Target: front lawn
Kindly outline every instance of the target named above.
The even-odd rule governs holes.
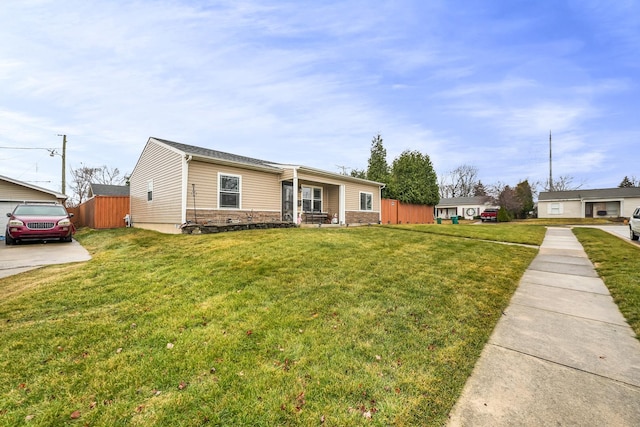
[[[572,229],[580,241],[593,264],[605,283],[622,313],[638,337],[640,337],[640,247],[639,247],[599,229],[577,227]]]
[[[213,235],[165,235],[142,230],[83,231],[76,237],[94,256],[89,263],[49,267],[0,280],[0,335],[0,425],[80,425],[103,426],[134,425],[267,425],[442,425],[525,269],[538,252],[534,248],[498,244],[475,239],[487,238],[481,227],[505,234],[501,238],[514,242],[522,241],[522,227],[462,226],[454,232],[473,239],[443,236],[417,226],[412,228],[363,227],[336,229],[257,230]],[[524,243],[539,244],[545,228],[534,229]]]

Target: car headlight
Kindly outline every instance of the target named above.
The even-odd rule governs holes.
[[[20,227],[24,226],[24,223],[21,221],[17,219],[13,219],[9,221],[8,225],[11,227]]]
[[[58,225],[64,227],[69,226],[71,225],[71,221],[68,219],[63,219],[58,222]]]

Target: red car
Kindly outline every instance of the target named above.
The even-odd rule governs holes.
[[[67,242],[72,242],[72,236],[75,232],[75,228],[70,219],[73,215],[68,213],[63,205],[58,204],[34,203],[25,203],[17,206],[12,213],[7,213],[8,219],[5,235],[5,241],[6,245],[11,245],[23,240],[59,240]]]
[[[482,212],[480,216],[482,222],[489,221],[493,221],[497,222],[498,213],[498,209],[491,208],[487,208]]]

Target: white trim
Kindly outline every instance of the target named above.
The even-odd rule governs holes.
[[[183,187],[182,191],[181,212],[181,223],[184,224],[187,222],[186,213],[188,201],[189,189],[188,174],[189,176],[189,166],[192,156],[188,155],[184,155],[182,165],[182,181]]]
[[[373,205],[374,200],[372,192],[360,191],[359,192],[358,203],[359,207],[359,211],[364,212],[374,212]],[[364,194],[368,194],[371,198],[371,209],[362,209],[362,195]]]
[[[343,226],[346,222],[346,186],[343,184],[339,186],[339,223]]]
[[[293,220],[297,225],[301,217],[300,210],[302,209],[298,205],[298,188],[299,184],[297,172],[297,166],[292,169],[293,173],[293,180],[292,178],[293,186]]]
[[[218,172],[217,181],[217,209],[224,210],[242,210],[242,175],[235,174],[222,172]],[[220,185],[222,176],[225,176],[238,178],[238,196],[239,198],[238,203],[238,207],[220,207],[220,196],[221,190]]]
[[[154,187],[153,178],[147,180],[147,195],[146,199],[147,203],[153,202],[154,198]],[[151,197],[149,200],[149,193],[151,193]]]
[[[323,196],[324,198],[324,191],[323,187],[319,186],[315,186],[303,184],[301,188],[302,212],[305,213],[304,206],[304,189],[307,188],[311,190],[311,199],[306,199],[311,201],[311,210],[309,211],[314,211],[314,201],[318,200],[314,198],[314,193],[315,188],[320,190],[320,198],[319,200],[321,205],[320,208],[320,212],[324,211],[323,210],[324,204]]]

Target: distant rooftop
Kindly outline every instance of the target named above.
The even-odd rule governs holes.
[[[129,186],[99,184],[95,184],[91,183],[91,194],[95,196],[130,196],[130,191]]]
[[[539,201],[571,199],[607,198],[634,197],[640,197],[640,187],[629,187],[621,188],[594,189],[583,189],[563,191],[540,192],[538,198]]]

